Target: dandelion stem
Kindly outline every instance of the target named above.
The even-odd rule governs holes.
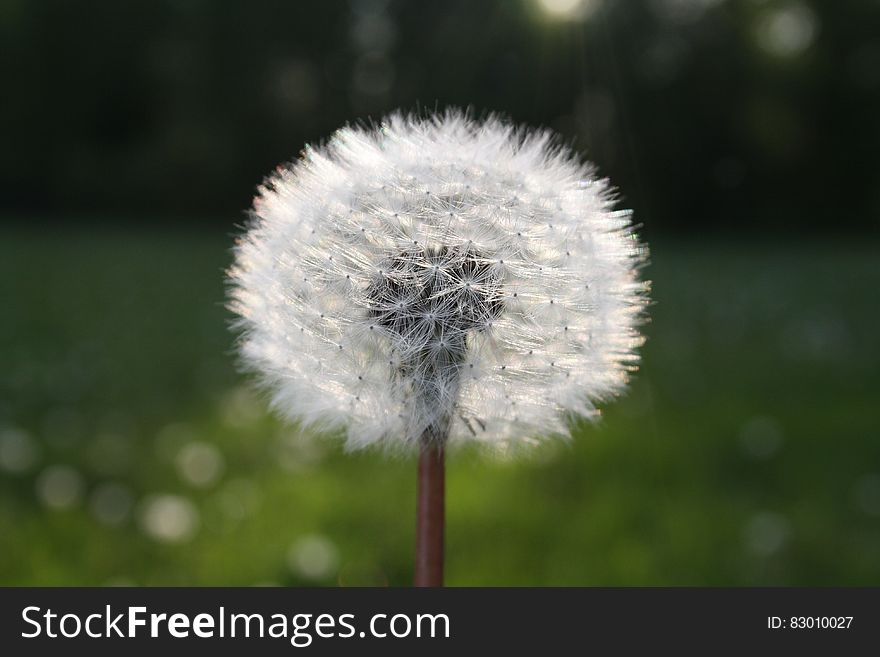
[[[414,587],[438,587],[443,586],[445,501],[445,481],[444,448],[445,440],[436,440],[426,432],[421,442],[418,470],[417,516]]]

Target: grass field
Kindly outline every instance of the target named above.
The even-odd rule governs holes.
[[[264,402],[235,370],[222,281],[232,238],[163,227],[150,231],[53,227],[4,229],[0,255],[0,585],[212,585],[409,584],[414,523],[415,463],[372,453],[345,455],[336,444],[285,426],[265,413]],[[643,365],[628,396],[608,408],[600,424],[578,426],[573,442],[548,444],[529,459],[498,463],[468,451],[453,454],[448,470],[448,582],[452,585],[880,585],[880,345],[877,337],[880,248],[858,243],[761,244],[716,242],[653,244],[654,298]]]

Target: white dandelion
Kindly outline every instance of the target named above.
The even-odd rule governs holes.
[[[549,132],[523,130],[495,117],[480,122],[459,111],[425,118],[394,114],[376,128],[346,127],[336,132],[324,147],[307,148],[298,162],[280,169],[259,189],[249,229],[236,246],[236,262],[230,274],[232,308],[239,316],[244,361],[263,377],[278,411],[305,426],[345,431],[347,447],[420,448],[416,585],[442,584],[443,524],[443,453],[447,444],[475,441],[501,450],[531,444],[550,436],[567,436],[570,416],[596,416],[596,404],[621,392],[637,363],[638,329],[647,300],[647,285],[638,275],[647,253],[634,234],[629,211],[616,211],[610,185],[567,148],[557,145]]]
[[[637,274],[647,252],[632,232],[629,211],[615,211],[610,186],[566,148],[554,145],[551,133],[523,131],[494,117],[480,123],[456,111],[424,119],[395,114],[375,129],[348,127],[338,130],[324,147],[307,147],[300,161],[278,170],[258,191],[249,231],[238,243],[232,276],[232,308],[241,318],[243,356],[273,390],[275,408],[287,417],[325,429],[345,429],[348,447],[417,445],[426,436],[451,442],[478,441],[498,446],[513,446],[568,432],[567,415],[594,416],[597,403],[621,391],[637,361],[638,325],[645,303],[646,285]]]

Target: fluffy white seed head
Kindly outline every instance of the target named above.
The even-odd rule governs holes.
[[[553,145],[550,133],[521,130],[495,117],[481,122],[456,111],[425,118],[393,114],[377,128],[346,127],[336,132],[323,148],[307,148],[298,162],[277,171],[258,191],[249,229],[236,246],[236,261],[230,275],[232,308],[240,317],[244,362],[261,374],[273,394],[274,406],[289,418],[325,429],[345,429],[348,447],[415,445],[420,439],[448,434],[451,442],[473,440],[504,448],[532,442],[546,436],[567,434],[567,415],[595,416],[595,403],[621,391],[637,362],[638,326],[645,306],[647,286],[637,275],[647,251],[634,237],[628,211],[615,211],[609,186],[567,148]]]

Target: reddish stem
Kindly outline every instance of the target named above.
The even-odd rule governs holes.
[[[420,448],[418,473],[416,546],[414,587],[443,587],[444,544],[445,484],[444,448],[442,444],[435,441],[423,441]]]

